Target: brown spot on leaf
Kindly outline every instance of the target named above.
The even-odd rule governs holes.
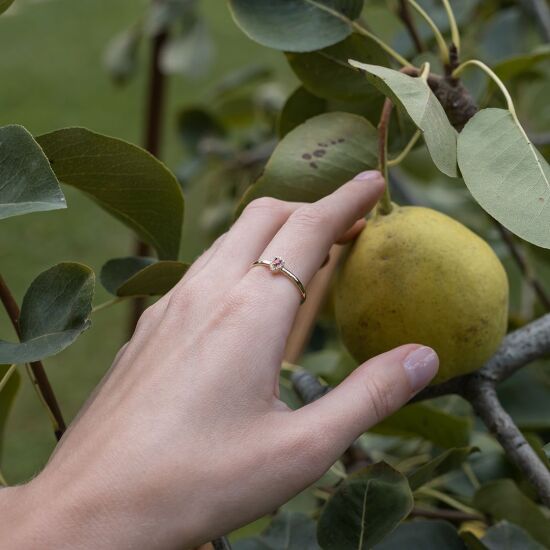
[[[304,153],[302,156],[302,158],[306,160],[310,160],[312,158],[311,154],[307,153]]]
[[[543,202],[545,201],[543,197],[538,197],[539,202]]]
[[[314,162],[310,162],[309,164],[312,168],[317,169],[318,167],[318,165]]]
[[[326,152],[326,150],[324,149],[317,149],[319,150],[315,150],[313,153],[314,156],[320,158],[324,156]]]
[[[342,143],[346,141],[345,140],[344,138],[339,138],[338,141],[338,143]]]
[[[319,142],[318,145],[320,147],[328,147],[328,144],[326,143]]]

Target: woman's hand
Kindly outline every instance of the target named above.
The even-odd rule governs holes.
[[[325,397],[294,412],[278,399],[278,380],[285,344],[301,301],[296,286],[281,274],[273,276],[267,268],[249,268],[254,259],[282,256],[288,267],[306,285],[321,266],[332,244],[355,234],[363,227],[362,219],[381,195],[384,182],[378,172],[366,172],[314,204],[287,203],[264,198],[251,203],[231,229],[197,260],[179,284],[144,313],[130,342],[123,347],[106,377],[63,439],[42,474],[15,493],[28,509],[12,536],[15,548],[187,548],[217,537],[272,511],[319,478],[360,434],[405,403],[436,374],[438,361],[433,350],[411,343],[368,361]]]

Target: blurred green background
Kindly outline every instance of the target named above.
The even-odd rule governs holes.
[[[141,49],[139,75],[124,87],[115,87],[104,69],[103,58],[106,46],[113,37],[141,16],[147,5],[146,0],[16,0],[14,8],[0,19],[0,124],[20,123],[35,135],[66,126],[82,126],[138,144],[142,142],[148,51]],[[4,220],[0,234],[1,268],[4,277],[20,302],[28,284],[43,270],[61,261],[69,260],[83,262],[98,271],[109,258],[129,255],[132,249],[130,232],[82,195],[65,186],[69,208],[63,211],[41,213]],[[176,76],[169,78],[162,157],[174,170],[182,156],[176,132],[176,113],[183,105],[200,103],[206,91],[226,73],[247,64],[259,63],[273,69],[276,80],[290,91],[296,82],[280,53],[252,43],[233,24],[225,3],[218,0],[204,0],[200,7],[215,41],[217,52],[211,71],[198,81]],[[126,338],[128,305],[124,304],[95,314],[92,327],[71,347],[60,355],[44,362],[67,421],[72,418],[110,365],[115,354]],[[2,470],[9,483],[26,480],[40,469],[53,449],[55,442],[50,424],[27,377],[22,376],[23,384],[9,419],[2,454]],[[191,261],[206,244],[198,232],[188,230],[197,226],[197,209],[192,206],[202,199],[199,187],[186,194],[186,217],[181,257]],[[0,315],[0,338],[14,340],[13,332],[3,311]],[[105,302],[108,296],[98,283],[95,303]]]

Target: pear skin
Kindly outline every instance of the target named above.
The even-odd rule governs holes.
[[[440,368],[433,384],[479,369],[497,349],[506,333],[508,313],[508,282],[505,270],[494,252],[486,242],[460,223],[443,214],[428,208],[395,206],[390,214],[373,216],[355,242],[338,275],[335,294],[335,316],[344,343],[355,359],[361,362],[402,344],[415,343],[426,345],[435,349],[440,359]]]

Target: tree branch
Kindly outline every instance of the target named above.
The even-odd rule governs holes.
[[[67,428],[54,392],[41,361],[37,361],[29,364],[32,373],[34,377],[34,381],[40,392],[46,405],[50,411],[55,422],[54,433],[58,442]],[[14,297],[2,276],[0,274],[0,298],[17,335],[20,340],[21,337],[19,323],[20,311],[19,307]]]
[[[476,413],[495,436],[500,443],[510,459],[517,465],[536,490],[543,504],[550,508],[550,472],[529,444],[512,419],[502,406],[498,398],[495,386],[489,380],[478,384],[469,383],[465,395],[471,403]]]

